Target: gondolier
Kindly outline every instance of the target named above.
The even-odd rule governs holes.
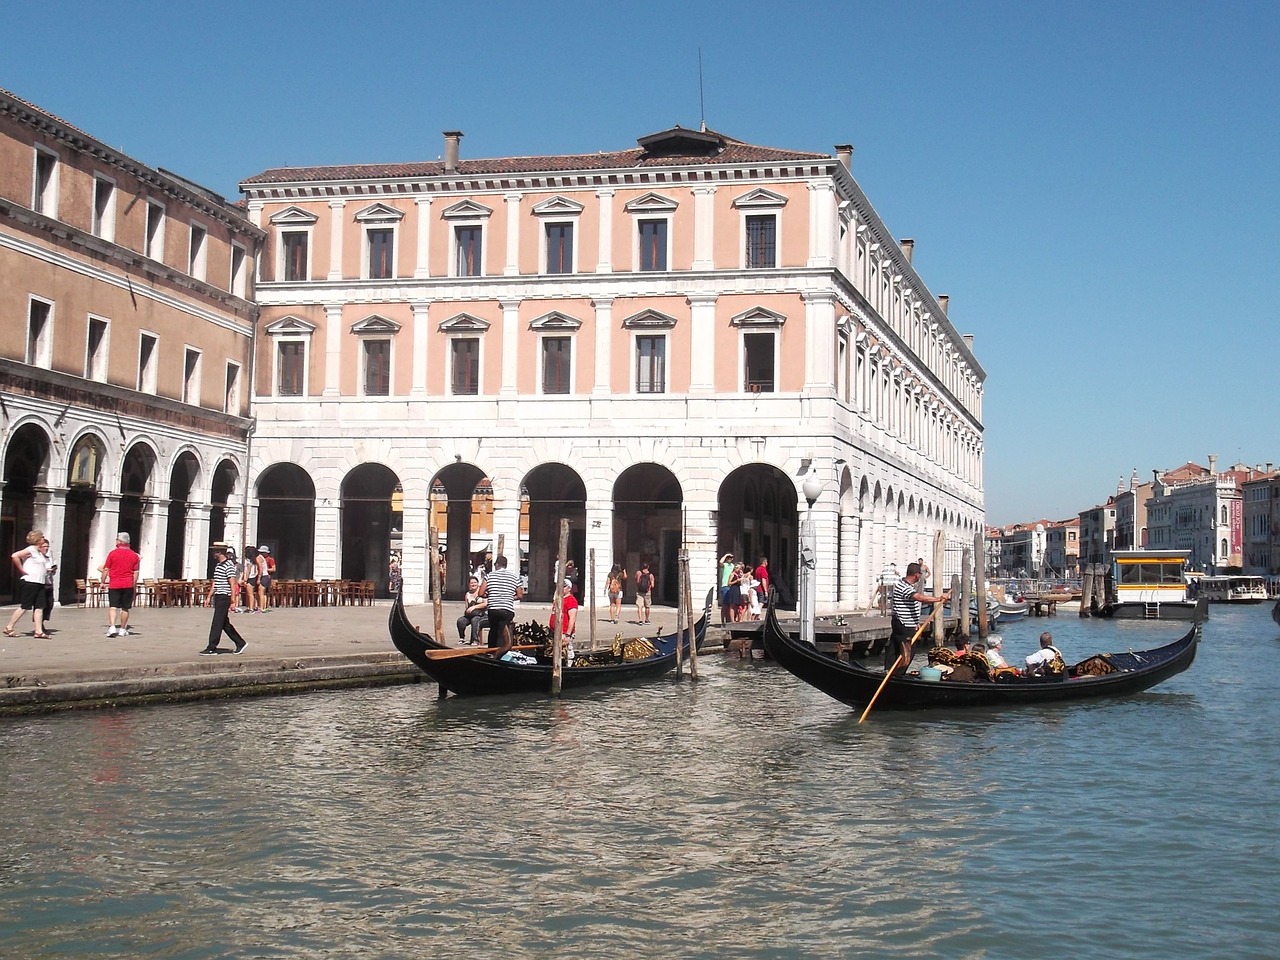
[[[951,598],[949,593],[933,596],[920,592],[920,582],[922,578],[921,563],[913,562],[907,565],[906,575],[893,586],[891,598],[892,629],[890,639],[884,650],[885,671],[890,671],[901,656],[904,672],[909,666],[914,654],[913,640],[921,621],[921,605],[945,603]]]

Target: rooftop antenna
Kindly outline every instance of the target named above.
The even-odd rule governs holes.
[[[699,83],[700,115],[700,132],[706,132],[705,109],[703,82],[702,55],[701,46],[698,49]]]

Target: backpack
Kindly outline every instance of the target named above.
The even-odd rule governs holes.
[[[637,586],[638,592],[642,594],[649,593],[651,589],[653,579],[651,574],[647,573],[641,573],[637,578]]]

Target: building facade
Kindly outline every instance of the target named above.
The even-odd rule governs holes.
[[[935,532],[946,536],[948,575],[982,528],[983,368],[912,265],[913,242],[893,239],[850,173],[851,147],[830,155],[756,147],[715,132],[675,128],[644,137],[630,150],[568,156],[462,159],[459,132],[447,133],[441,162],[272,169],[241,182],[251,221],[267,233],[257,292],[261,313],[253,395],[258,422],[250,464],[250,529],[273,548],[285,575],[385,580],[389,554],[400,547],[406,600],[426,597],[430,500],[446,500],[446,596],[460,595],[477,552],[471,534],[480,489],[492,505],[492,544],[526,567],[533,597],[549,595],[560,519],[571,523],[570,553],[581,566],[594,557],[599,591],[609,565],[655,564],[659,600],[676,598],[678,550],[688,549],[697,591],[711,585],[717,556],[768,557],[784,599],[795,590],[798,521],[809,510],[799,490],[811,471],[824,487],[811,512],[818,536],[818,606],[865,604],[884,563],[931,555]]]
[[[1280,575],[1280,475],[1272,470],[1272,463],[1259,470],[1260,475],[1241,484],[1244,538],[1243,555],[1243,574],[1273,577]]]
[[[141,556],[143,577],[204,577],[210,539],[242,540],[244,480],[248,463],[255,307],[251,299],[255,262],[264,234],[221,197],[170,173],[146,166],[7,91],[0,91],[0,316],[0,412],[3,489],[0,495],[0,549],[12,553],[32,527],[44,530],[60,563],[59,597],[72,601],[77,581],[96,571],[121,529],[128,532]],[[13,571],[8,564],[0,574],[0,597],[13,598]]]

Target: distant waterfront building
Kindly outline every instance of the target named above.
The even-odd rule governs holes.
[[[295,576],[385,580],[388,556],[401,545],[406,599],[426,597],[429,501],[441,489],[447,502],[445,596],[459,596],[476,553],[472,519],[480,489],[493,511],[489,542],[522,559],[534,598],[550,595],[559,520],[571,522],[570,554],[581,566],[593,550],[598,568],[656,563],[659,600],[676,599],[678,549],[689,549],[696,588],[711,580],[718,555],[766,556],[784,599],[795,593],[798,523],[807,508],[800,486],[811,471],[823,488],[811,511],[817,531],[819,607],[864,605],[884,564],[932,556],[934,533],[946,534],[948,575],[983,525],[983,368],[911,261],[914,243],[891,235],[850,173],[851,147],[837,146],[833,155],[755,146],[712,131],[674,128],[640,138],[632,149],[563,156],[462,159],[459,132],[446,132],[442,161],[271,169],[242,181],[250,219],[268,234],[257,289],[261,316],[254,385],[258,424],[250,460],[250,530],[278,547],[279,564]]]
[[[1115,526],[1113,550],[1127,550],[1147,546],[1147,509],[1146,504],[1152,493],[1152,483],[1139,483],[1137,469],[1135,467],[1126,488],[1122,481],[1115,498]]]
[[[1051,578],[1074,579],[1080,576],[1079,561],[1079,516],[1068,520],[1049,523],[1046,531],[1045,560]]]
[[[1210,456],[1208,468],[1191,463],[1158,477],[1148,503],[1151,547],[1181,549],[1190,551],[1188,568],[1211,574],[1243,569],[1244,564],[1244,507],[1241,484],[1262,477],[1264,472],[1238,463],[1218,473],[1216,456]]]
[[[223,198],[172,173],[147,166],[11,93],[0,90],[0,316],[0,411],[3,496],[0,502],[0,550],[8,557],[33,526],[45,531],[60,562],[59,598],[74,603],[77,583],[102,562],[120,530],[128,532],[141,557],[144,578],[205,576],[210,539],[242,540],[243,481],[248,460],[255,307],[251,299],[256,259],[264,234]],[[12,599],[14,569],[0,564],[0,599]]]
[[[1086,565],[1109,563],[1114,546],[1116,513],[1115,498],[1111,496],[1106,503],[1097,505],[1079,513],[1079,561],[1082,568]]]
[[[1249,575],[1274,576],[1280,575],[1280,473],[1274,472],[1272,463],[1268,463],[1260,471],[1260,475],[1241,484],[1243,507],[1244,555],[1242,572]]]

